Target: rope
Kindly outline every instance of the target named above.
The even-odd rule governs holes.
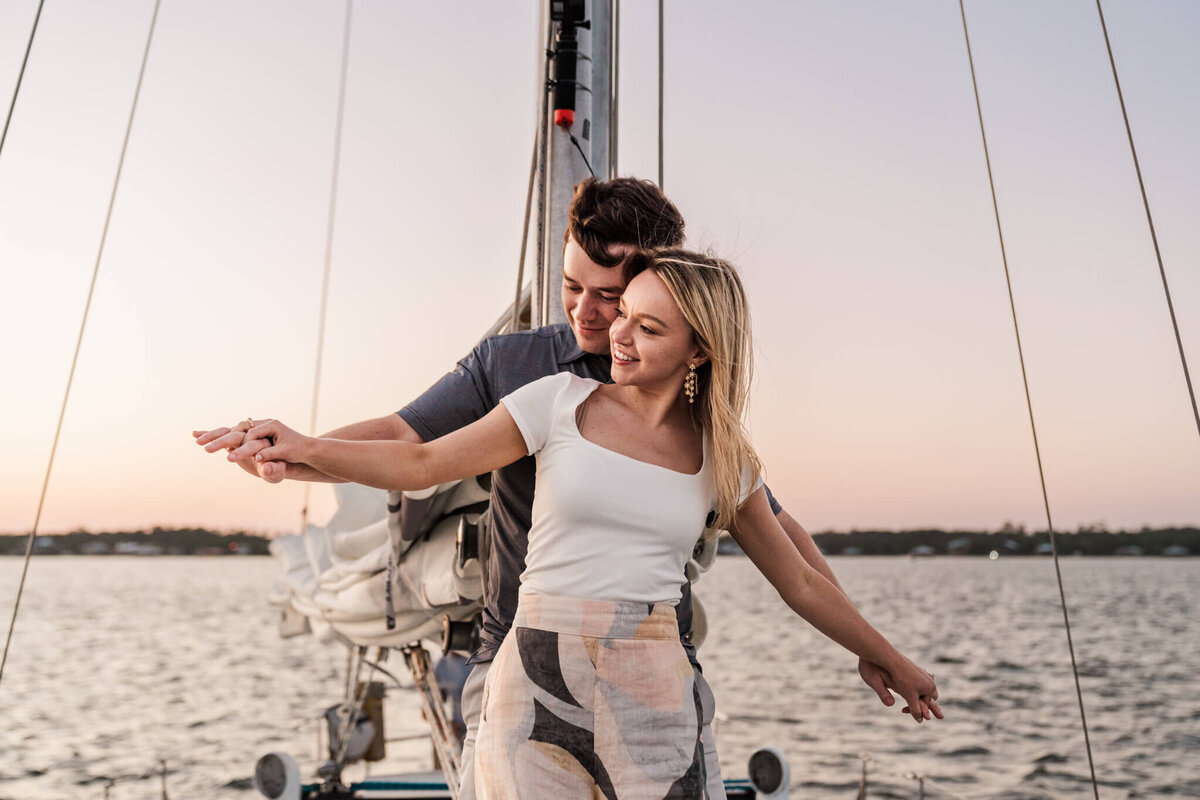
[[[664,188],[664,137],[663,133],[664,127],[664,6],[665,0],[659,0],[658,7],[658,153],[658,183],[660,190]]]
[[[859,756],[863,763],[863,776],[860,786],[860,796],[865,796],[866,778],[866,764],[871,763],[877,766],[879,772],[903,780],[911,780],[918,784],[920,791],[920,796],[924,798],[924,789],[927,787],[935,789],[940,793],[955,800],[976,800],[971,798],[958,794],[946,786],[925,775],[911,771],[903,772],[895,771],[894,767],[889,767],[870,754],[864,753]]]
[[[347,753],[350,740],[350,733],[358,718],[369,690],[371,680],[377,668],[377,663],[366,660],[366,647],[360,647],[359,656],[353,682],[357,684],[355,695],[357,695],[355,702],[348,714],[339,727],[339,747],[334,760],[340,770]],[[371,671],[367,676],[367,681],[358,681],[364,663],[371,664]],[[380,646],[378,658],[382,660],[385,650]],[[351,696],[351,692],[347,692],[347,696]]]
[[[431,740],[451,797],[457,799],[460,789],[460,751],[461,743],[453,732],[446,714],[442,695],[432,671],[428,651],[417,643],[404,648],[404,654],[416,686],[420,692],[423,705],[430,728]]]
[[[31,31],[19,71],[16,83],[2,132],[0,132],[0,154],[2,152],[15,106],[22,82],[34,38],[39,22],[44,0],[39,0]]]
[[[315,437],[321,380],[331,266],[341,147],[352,16],[353,0],[347,0],[346,5],[336,122],[330,197],[329,201],[321,296],[309,434]],[[303,489],[303,501],[301,513],[301,533],[306,529],[311,489],[311,482],[305,481]]]
[[[142,85],[161,0],[156,0],[132,103],[104,223],[75,348],[36,512],[33,527],[29,535],[23,567],[2,657],[0,657],[0,681],[7,660],[34,544],[42,513],[80,351],[113,211],[134,118]]]
[[[1098,788],[1078,671],[1071,633],[1068,610],[1059,562],[1056,535],[1053,527],[1037,433],[1022,345],[1002,230],[982,111],[963,1],[959,0],[959,4],[982,140],[999,243],[1005,275],[1031,429],[1055,569],[1077,698],[1080,712],[1094,796],[1099,800]]]
[[[1158,242],[1139,161],[1134,143],[1130,124],[1120,84],[1110,41],[1100,1],[1095,0],[1120,106],[1150,233],[1177,345],[1198,434],[1200,434],[1200,413],[1189,371],[1160,249]]]

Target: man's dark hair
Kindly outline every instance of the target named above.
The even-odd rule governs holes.
[[[651,181],[626,177],[603,181],[590,177],[577,184],[570,209],[566,237],[574,240],[596,264],[608,267],[616,266],[624,261],[624,254],[609,252],[612,245],[630,245],[639,250],[681,246],[684,238],[684,220],[675,205],[668,200],[656,184]]]

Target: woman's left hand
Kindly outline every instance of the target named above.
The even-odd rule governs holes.
[[[919,723],[932,718],[943,719],[943,713],[938,702],[938,693],[933,674],[921,668],[906,657],[901,656],[902,662],[891,670],[892,681],[889,687],[904,698],[907,704],[901,709],[902,713],[909,714]]]
[[[242,448],[257,440],[264,440],[270,445],[256,452],[254,460],[263,466],[262,475],[266,479],[273,482],[274,472],[279,472],[278,480],[282,480],[283,470],[271,470],[271,462],[306,463],[306,457],[310,452],[315,439],[298,433],[277,420],[267,420],[259,422],[247,431]],[[234,450],[228,456],[230,460],[236,460],[239,450]]]

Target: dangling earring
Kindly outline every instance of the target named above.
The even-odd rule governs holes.
[[[689,404],[694,404],[694,400],[697,393],[697,377],[695,364],[689,363],[689,371],[684,382],[684,391],[688,399]]]

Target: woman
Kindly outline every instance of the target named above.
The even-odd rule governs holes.
[[[536,453],[538,480],[517,618],[489,673],[475,754],[480,797],[702,797],[704,782],[698,699],[673,615],[684,565],[711,514],[718,528],[726,528],[793,610],[848,650],[885,667],[914,720],[941,717],[934,681],[868,625],[838,590],[803,560],[771,514],[759,476],[760,466],[741,423],[751,377],[750,325],[744,289],[731,264],[677,248],[633,256],[629,282],[610,333],[613,385],[564,374],[543,378],[510,394],[486,418],[424,446],[401,442],[354,442],[305,438],[273,420],[253,427],[246,439],[273,439],[258,460],[303,463],[336,477],[389,489],[417,489],[489,471]]]

